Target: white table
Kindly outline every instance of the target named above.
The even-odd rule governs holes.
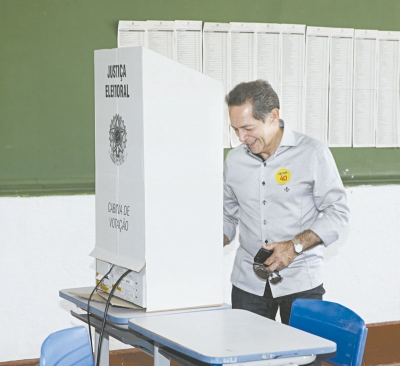
[[[222,310],[232,308],[227,303],[220,306],[203,308],[185,309],[170,311],[147,313],[143,310],[137,310],[110,306],[107,316],[107,321],[103,336],[100,363],[101,366],[109,366],[109,336],[110,336],[124,343],[140,349],[150,355],[158,357],[158,348],[154,346],[154,342],[128,328],[128,322],[130,319],[143,317],[163,315],[164,314],[175,314],[185,312],[201,312]],[[84,313],[78,313],[71,310],[71,315],[88,324],[87,313],[87,299],[80,297],[74,294],[90,294],[94,287],[84,287],[59,290],[59,296],[64,299],[74,304],[86,312]],[[95,328],[95,345],[94,349],[96,353],[99,339],[99,332],[104,317],[105,303],[91,301],[89,310],[91,326]]]
[[[208,364],[265,365],[306,364],[314,361],[316,355],[336,352],[336,343],[243,310],[229,309],[231,310],[186,313],[165,315],[154,317],[150,316],[131,319],[129,323],[129,328],[155,342],[155,355],[158,348],[167,347],[172,350]],[[170,364],[161,358],[159,360],[155,359],[155,365]]]
[[[281,365],[292,363],[300,365],[313,362],[315,355],[331,353],[337,351],[335,343],[243,310],[232,310],[228,304],[220,307],[212,307],[197,309],[147,313],[142,310],[136,310],[110,307],[107,317],[107,323],[104,334],[100,364],[104,366],[109,366],[108,340],[110,336],[124,343],[141,349],[147,353],[154,356],[155,366],[163,366],[170,365],[170,357],[174,358],[185,365],[232,364],[248,366]],[[87,311],[87,300],[71,293],[90,293],[93,287],[85,287],[61,290],[59,294],[63,298],[73,303],[83,310]],[[104,316],[105,304],[92,301],[89,308],[91,325],[95,327],[97,345],[102,320]],[[75,312],[71,312],[73,316],[87,323],[87,317],[86,313],[79,314]]]

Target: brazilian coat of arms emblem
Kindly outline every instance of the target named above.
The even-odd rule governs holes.
[[[111,159],[115,165],[119,166],[123,164],[125,160],[127,155],[126,150],[127,134],[126,129],[124,122],[122,118],[118,113],[112,118],[109,133],[110,148],[109,153]]]

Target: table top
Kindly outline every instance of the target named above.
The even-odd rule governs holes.
[[[107,315],[107,320],[113,323],[121,325],[127,325],[130,319],[143,317],[154,316],[169,314],[175,314],[179,313],[218,310],[230,309],[230,305],[226,304],[220,305],[222,306],[199,308],[183,309],[155,312],[148,312],[144,309],[131,309],[115,306],[110,306]],[[74,295],[75,294],[90,294],[94,287],[93,285],[88,287],[83,287],[59,290],[59,295],[60,297],[73,303],[83,310],[87,311],[87,306],[88,300],[84,298]],[[106,304],[92,300],[90,303],[90,313],[102,318],[103,317]]]
[[[231,309],[223,311],[216,311],[181,313],[129,319],[129,328],[167,347],[204,362],[211,363],[232,363],[313,355],[331,353],[336,352],[336,343],[271,320],[244,310]]]

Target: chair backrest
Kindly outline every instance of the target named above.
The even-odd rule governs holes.
[[[361,366],[368,331],[362,318],[351,310],[339,304],[323,300],[303,299],[299,298],[294,301],[292,307],[289,325],[294,327],[335,342],[337,345],[337,351],[335,356],[323,361],[336,366],[342,365],[357,366]]]
[[[81,326],[66,329],[50,334],[44,341],[41,348],[40,362],[39,366],[70,366],[74,365],[87,366],[94,366],[94,362],[88,333],[85,327]]]

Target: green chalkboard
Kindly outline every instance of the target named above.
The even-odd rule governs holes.
[[[117,47],[117,28],[119,20],[201,20],[205,22],[250,22],[303,24],[311,26],[340,27],[400,31],[400,2],[395,0],[282,0],[99,0],[0,0],[0,195],[37,195],[94,193],[94,103],[93,50]],[[400,149],[377,149],[373,148],[357,149],[332,149],[345,184],[400,184]]]

